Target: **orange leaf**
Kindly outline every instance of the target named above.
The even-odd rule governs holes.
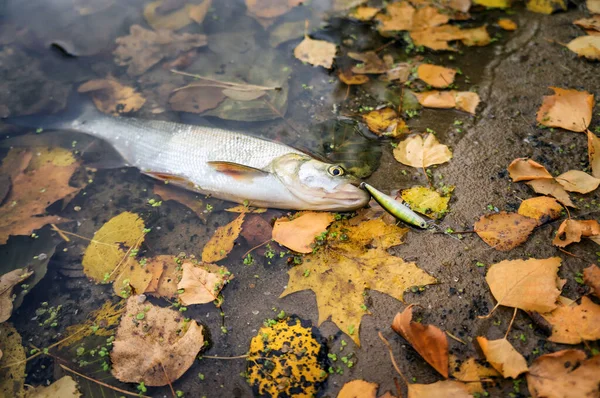
[[[409,131],[404,120],[398,117],[397,113],[390,107],[372,111],[362,116],[363,120],[372,132],[379,136],[396,137]]]
[[[408,384],[408,398],[472,398],[472,396],[469,392],[465,384],[457,381],[449,380],[443,380],[445,381],[440,381],[430,384]]]
[[[326,231],[328,226],[334,221],[334,217],[332,213],[324,212],[306,212],[291,221],[285,217],[277,220],[274,225],[273,230],[273,240],[286,247],[294,251],[301,253],[311,253],[313,249],[311,246],[314,243],[315,237]]]
[[[589,163],[592,171],[592,175],[597,178],[600,178],[600,139],[588,129],[587,133],[588,141],[588,151]]]
[[[600,354],[586,360],[585,351],[577,350],[564,350],[541,356],[534,361],[527,376],[527,383],[529,391],[533,398],[599,397],[600,393]]]
[[[572,202],[568,194],[560,184],[553,179],[538,179],[526,182],[535,192],[540,194],[553,196],[554,197],[565,206],[576,207]]]
[[[379,8],[364,6],[360,6],[355,9],[349,14],[349,17],[362,21],[368,21],[372,19],[380,10]]]
[[[560,215],[563,209],[563,207],[553,198],[546,196],[540,196],[524,200],[521,204],[518,210],[518,214],[537,220],[539,226],[551,220],[557,219]]]
[[[509,19],[502,18],[498,20],[498,25],[503,29],[507,31],[513,31],[517,29],[517,24],[513,21]]]
[[[345,383],[342,388],[338,393],[337,398],[376,398],[377,396],[378,384],[369,382],[362,380],[352,380],[352,381]]]
[[[562,283],[556,275],[561,264],[561,260],[558,256],[546,259],[506,260],[491,266],[486,276],[486,280],[494,297],[500,305],[518,308],[528,311],[534,311],[542,313],[551,311],[558,307],[556,303],[559,296]]]
[[[474,230],[481,239],[490,246],[500,251],[508,251],[518,246],[527,240],[532,231],[537,225],[536,220],[516,213],[499,212],[501,213],[488,214],[481,217],[474,225]]]
[[[563,186],[566,191],[572,192],[576,192],[585,194],[594,191],[600,184],[600,179],[593,177],[582,171],[574,170],[570,170],[556,177],[556,181]]]
[[[191,210],[198,216],[203,223],[206,223],[207,219],[207,213],[203,202],[198,195],[189,191],[181,189],[177,187],[170,186],[170,184],[158,183],[154,185],[153,193],[159,196],[165,201],[169,201],[170,200],[178,202]]]
[[[445,333],[435,326],[412,322],[412,309],[413,305],[409,305],[402,313],[398,313],[395,317],[392,324],[392,329],[398,333],[411,344],[412,347],[437,371],[446,378],[448,377],[448,366],[449,362],[448,351],[448,342]]]
[[[477,107],[480,101],[478,94],[473,92],[460,92],[452,90],[450,91],[434,91],[436,90],[419,93],[414,93],[418,101],[422,106],[432,108],[440,108],[445,109],[454,108],[474,114]]]
[[[477,381],[491,377],[497,377],[501,375],[493,368],[486,364],[485,366],[478,363],[475,358],[471,357],[461,363],[454,355],[450,355],[450,362],[451,376],[460,381],[468,382],[466,386],[470,394],[480,393],[481,395],[485,391],[481,382]]]
[[[552,325],[552,334],[548,339],[549,341],[566,344],[578,344],[587,340],[595,340],[600,339],[600,306],[592,302],[589,298],[584,296],[581,300],[581,304],[577,305],[569,299],[563,298],[557,309],[549,313],[540,314],[544,319]]]
[[[362,75],[358,75],[354,74],[350,71],[345,71],[347,72],[340,72],[338,75],[339,79],[345,84],[348,85],[361,85],[366,83],[370,80],[368,76]]]
[[[418,168],[424,168],[432,165],[445,163],[452,158],[452,153],[447,146],[439,143],[433,134],[428,134],[425,139],[420,135],[410,137],[400,143],[393,151],[394,158],[401,163],[410,166]]]
[[[589,267],[583,270],[583,278],[584,282],[587,286],[591,288],[593,294],[600,298],[600,268],[596,265],[590,265]]]
[[[454,79],[456,74],[456,70],[435,65],[429,64],[420,64],[417,70],[418,77],[426,83],[434,87],[439,88],[443,88],[447,87],[454,82]]]
[[[548,172],[544,166],[530,159],[524,158],[516,158],[508,167],[508,171],[511,178],[514,182],[531,180],[542,179],[553,179],[552,175]]]
[[[600,235],[600,224],[595,220],[577,220],[567,219],[561,224],[552,242],[553,245],[560,247],[565,247],[572,243],[580,242],[582,236],[589,237]]]
[[[177,285],[177,289],[184,289],[184,292],[178,295],[181,302],[185,305],[209,303],[218,299],[219,293],[224,286],[233,278],[232,274],[224,267],[220,267],[213,264],[199,264],[195,265],[190,262],[187,262],[182,265],[182,278]],[[219,307],[221,303],[217,302],[215,306]]]
[[[238,217],[226,225],[219,227],[204,247],[202,253],[202,261],[206,263],[212,263],[220,260],[226,257],[233,248],[235,241],[239,236],[246,213],[241,213]]]
[[[545,126],[552,127],[558,127],[577,132],[582,132],[586,130],[592,118],[592,111],[594,103],[594,96],[586,91],[580,91],[568,89],[563,89],[555,87],[549,87],[556,93],[551,96],[544,96],[543,102],[537,114],[537,122]]]
[[[505,377],[517,378],[521,374],[528,371],[527,363],[525,359],[512,345],[506,338],[495,340],[488,340],[484,337],[478,336],[477,340],[488,362]]]

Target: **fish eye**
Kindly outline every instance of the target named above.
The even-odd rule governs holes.
[[[328,168],[328,173],[333,176],[343,176],[345,173],[345,171],[341,166],[337,165],[333,165]]]

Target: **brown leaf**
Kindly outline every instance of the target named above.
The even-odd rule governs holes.
[[[559,218],[564,208],[553,198],[546,196],[540,196],[538,197],[530,198],[523,201],[520,205],[518,210],[518,214],[537,220],[538,225],[541,225],[555,219]]]
[[[113,376],[122,382],[133,383],[143,382],[148,386],[163,386],[173,382],[183,375],[194,362],[198,353],[203,346],[204,340],[202,333],[203,328],[194,321],[184,322],[184,317],[177,311],[156,306],[148,302],[143,302],[139,296],[131,296],[127,302],[126,312],[122,316],[110,354]]]
[[[143,10],[144,17],[150,26],[155,30],[165,29],[170,30],[179,30],[193,22],[202,23],[211,5],[212,0],[205,0],[199,4],[187,4],[180,8],[167,13],[161,11],[162,5],[167,2],[159,0],[147,4]]]
[[[420,135],[412,136],[401,142],[398,145],[393,151],[394,158],[399,162],[406,165],[418,168],[425,168],[432,165],[445,163],[452,158],[452,153],[447,146],[439,143],[434,134],[429,134],[424,138]]]
[[[582,57],[592,60],[600,60],[600,36],[594,35],[589,35],[587,36],[580,36],[574,39],[566,45],[568,49]],[[589,123],[590,119],[585,119]],[[582,130],[573,130],[576,131],[584,131]]]
[[[245,0],[248,11],[249,14],[260,18],[276,18],[290,11],[292,8],[301,4],[303,0]]]
[[[322,233],[327,231],[327,227],[334,221],[334,214],[327,212],[307,212],[290,221],[288,218],[281,218],[276,221],[273,228],[273,240],[282,245],[296,252],[303,253],[310,253],[314,250],[311,246],[314,242],[316,237]]]
[[[27,391],[26,398],[77,398],[82,396],[77,387],[77,382],[72,377],[67,375],[59,379],[47,386],[41,385]]]
[[[544,96],[543,102],[537,113],[537,122],[545,126],[552,127],[558,127],[577,132],[582,132],[586,130],[592,118],[592,110],[594,103],[594,96],[586,91],[580,91],[555,87],[550,87],[556,94],[549,96]]]
[[[6,321],[10,318],[13,308],[13,298],[12,296],[13,288],[31,276],[34,272],[24,268],[18,268],[0,276],[0,324]]]
[[[443,88],[447,87],[453,83],[456,74],[456,70],[435,65],[429,64],[420,64],[417,70],[418,77],[426,83],[431,86],[438,88]]]
[[[528,311],[533,311],[542,313],[551,311],[557,308],[556,302],[560,294],[562,283],[556,276],[562,260],[558,257],[546,258],[548,259],[506,260],[492,265],[486,276],[486,280],[494,297],[497,301],[497,305],[519,308]]]
[[[207,44],[207,39],[205,35],[187,33],[179,35],[167,30],[162,30],[155,32],[145,29],[138,25],[132,25],[128,36],[120,37],[116,39],[117,47],[113,53],[115,57],[115,62],[119,65],[128,67],[127,74],[134,76],[141,75],[164,58],[173,58],[180,54],[195,48],[202,47]]]
[[[379,78],[384,79],[388,81],[398,81],[399,83],[403,83],[409,80],[412,67],[410,63],[400,63],[395,66],[387,70],[385,76]]]
[[[246,214],[242,212],[239,216],[228,224],[224,226],[219,227],[211,238],[206,244],[203,249],[202,256],[202,262],[207,263],[213,263],[226,257],[233,248],[236,239],[238,238],[241,231],[243,222]]]
[[[294,56],[302,62],[306,62],[314,66],[321,66],[327,69],[331,69],[332,67],[336,52],[336,45],[326,41],[318,40],[314,40],[307,36],[304,39],[294,50]]]
[[[350,71],[345,71],[347,72],[340,72],[338,75],[339,79],[345,84],[348,85],[361,85],[366,83],[370,80],[368,76],[362,75],[358,75],[354,74]]]
[[[585,284],[590,288],[592,292],[596,297],[600,298],[600,268],[596,265],[591,265],[583,270],[583,279]]]
[[[527,376],[527,383],[529,391],[533,398],[571,398],[596,397],[600,395],[600,355],[587,359],[584,351],[578,350],[563,350],[541,356],[534,361]]]
[[[413,19],[415,10],[408,2],[402,1],[400,2],[392,3],[388,4],[385,10],[387,13],[377,15],[375,19],[380,23],[378,29],[381,33],[411,30],[413,25]]]
[[[596,340],[600,339],[600,306],[591,301],[587,296],[581,297],[581,304],[577,305],[574,301],[561,297],[561,302],[557,308],[549,313],[540,314],[552,327],[552,334],[547,340],[557,343],[568,344],[577,344],[589,340]]]
[[[586,4],[588,11],[594,14],[600,14],[600,0],[586,0]]]
[[[394,138],[408,132],[408,128],[404,120],[399,117],[394,109],[387,107],[386,108],[378,109],[362,115],[363,120],[367,125],[370,131],[379,136],[391,137]]]
[[[181,276],[180,268],[176,261],[174,256],[164,255],[159,255],[147,260],[146,266],[150,271],[152,275],[152,278],[145,292],[144,293],[157,297],[163,297],[169,299],[174,298],[178,290],[177,285]]]
[[[99,110],[104,113],[115,115],[137,111],[143,106],[146,101],[144,97],[133,88],[128,86],[121,85],[118,81],[110,79],[98,79],[96,80],[91,80],[78,87],[78,92],[92,92],[92,98],[94,103]]]
[[[446,378],[448,378],[448,366],[449,362],[448,351],[448,342],[445,333],[435,326],[412,322],[412,309],[413,305],[409,305],[403,312],[396,315],[392,323],[392,329],[398,333],[411,344],[411,345],[433,368]]]
[[[434,50],[456,50],[449,46],[449,42],[459,40],[468,46],[482,46],[490,43],[491,39],[485,26],[471,29],[461,29],[455,25],[447,25],[428,27],[424,29],[412,31],[410,35],[415,45],[428,47]]]
[[[584,18],[576,20],[572,23],[583,28],[584,29],[589,30],[600,31],[600,15],[593,15],[592,17],[588,18]]]
[[[207,221],[207,215],[205,206],[203,202],[199,197],[200,196],[187,190],[185,190],[162,183],[158,183],[154,185],[153,192],[165,201],[169,201],[170,200],[178,202],[191,210],[197,215],[205,225]]]
[[[553,179],[552,175],[548,172],[544,166],[528,158],[517,158],[508,166],[508,170],[510,177],[514,182],[541,179]]]
[[[510,19],[502,18],[498,20],[498,24],[503,30],[510,31],[515,31],[518,27],[516,23]]]
[[[467,382],[466,386],[470,394],[480,393],[481,395],[485,391],[481,382],[476,382],[476,380],[488,379],[490,377],[497,377],[501,375],[493,368],[488,366],[484,366],[478,363],[475,358],[471,357],[461,363],[457,359],[454,355],[450,355],[450,362],[451,376],[457,380]]]
[[[351,58],[362,62],[352,68],[352,72],[356,74],[380,74],[385,73],[388,69],[387,65],[384,62],[374,51],[371,51],[363,53],[349,52],[347,55]]]
[[[193,86],[188,86],[177,90],[170,96],[169,101],[171,108],[176,111],[180,111],[192,113],[202,113],[208,110],[213,109],[220,105],[225,100],[226,96],[221,87]]]
[[[217,307],[219,307],[218,298],[221,289],[234,277],[225,267],[221,267],[213,264],[199,264],[195,265],[190,262],[185,262],[182,266],[183,271],[181,281],[177,284],[177,289],[184,289],[184,292],[179,294],[179,298],[184,305],[201,304],[217,301]]]
[[[378,384],[369,382],[362,380],[352,380],[352,381],[345,383],[340,390],[336,398],[376,398],[377,396]]]
[[[440,381],[430,384],[408,384],[408,398],[472,398],[472,396],[469,392],[465,384],[457,381],[449,380],[443,380],[445,381]]]
[[[567,219],[561,223],[552,242],[553,245],[560,247],[565,247],[572,243],[580,242],[582,236],[585,237],[590,237],[600,235],[600,224],[595,220],[577,220]]]
[[[26,364],[26,354],[21,335],[18,332],[10,322],[0,323],[0,353],[2,353],[0,360],[0,397],[20,398],[24,396],[24,388]]]
[[[482,216],[474,225],[474,229],[478,236],[486,243],[493,248],[500,251],[508,251],[518,246],[526,241],[531,233],[537,225],[536,220],[516,213],[498,212],[500,213],[489,214]]]
[[[256,247],[272,239],[272,232],[273,228],[272,225],[260,216],[255,214],[252,214],[246,217],[241,234],[248,244],[250,248]],[[263,255],[266,249],[264,246],[256,248],[256,252],[260,255]]]
[[[527,363],[525,359],[512,345],[506,338],[495,340],[488,340],[484,337],[478,336],[477,340],[488,362],[505,377],[516,378],[521,374],[528,371]]]
[[[571,192],[576,192],[585,194],[594,191],[600,184],[600,178],[593,177],[582,171],[576,170],[570,170],[556,177],[555,179],[558,183],[562,185],[565,190]]]
[[[454,90],[446,91],[437,91],[430,91],[418,93],[414,93],[418,101],[422,106],[430,108],[440,108],[445,109],[454,108],[465,111],[472,114],[475,114],[476,109],[480,101],[478,94],[473,92],[459,92]]]
[[[565,206],[576,207],[572,202],[568,194],[560,184],[553,179],[538,179],[526,182],[535,192],[540,194],[553,196],[554,197]]]
[[[592,171],[592,175],[597,178],[600,178],[600,139],[588,129],[587,133],[588,143],[588,155],[590,167]]]

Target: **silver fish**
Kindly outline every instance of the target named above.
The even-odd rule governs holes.
[[[145,120],[126,117],[114,117],[100,113],[90,104],[85,104],[75,119],[62,120],[54,115],[38,118],[38,127],[76,131],[99,138],[111,144],[128,165],[132,166],[151,176],[203,194],[239,203],[248,203],[252,206],[299,210],[317,210],[346,211],[362,207],[368,203],[369,194],[357,187],[359,181],[346,173],[342,166],[321,161],[303,152],[283,144],[227,130],[161,121]],[[24,118],[7,119],[8,123],[33,126],[30,119],[23,124]]]

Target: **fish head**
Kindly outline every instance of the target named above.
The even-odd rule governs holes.
[[[370,198],[368,193],[358,187],[360,180],[348,174],[341,165],[323,162],[306,155],[295,154],[291,153],[280,157],[274,160],[272,164],[272,171],[284,185],[289,192],[301,202],[297,209],[341,211],[353,210],[365,206]]]

